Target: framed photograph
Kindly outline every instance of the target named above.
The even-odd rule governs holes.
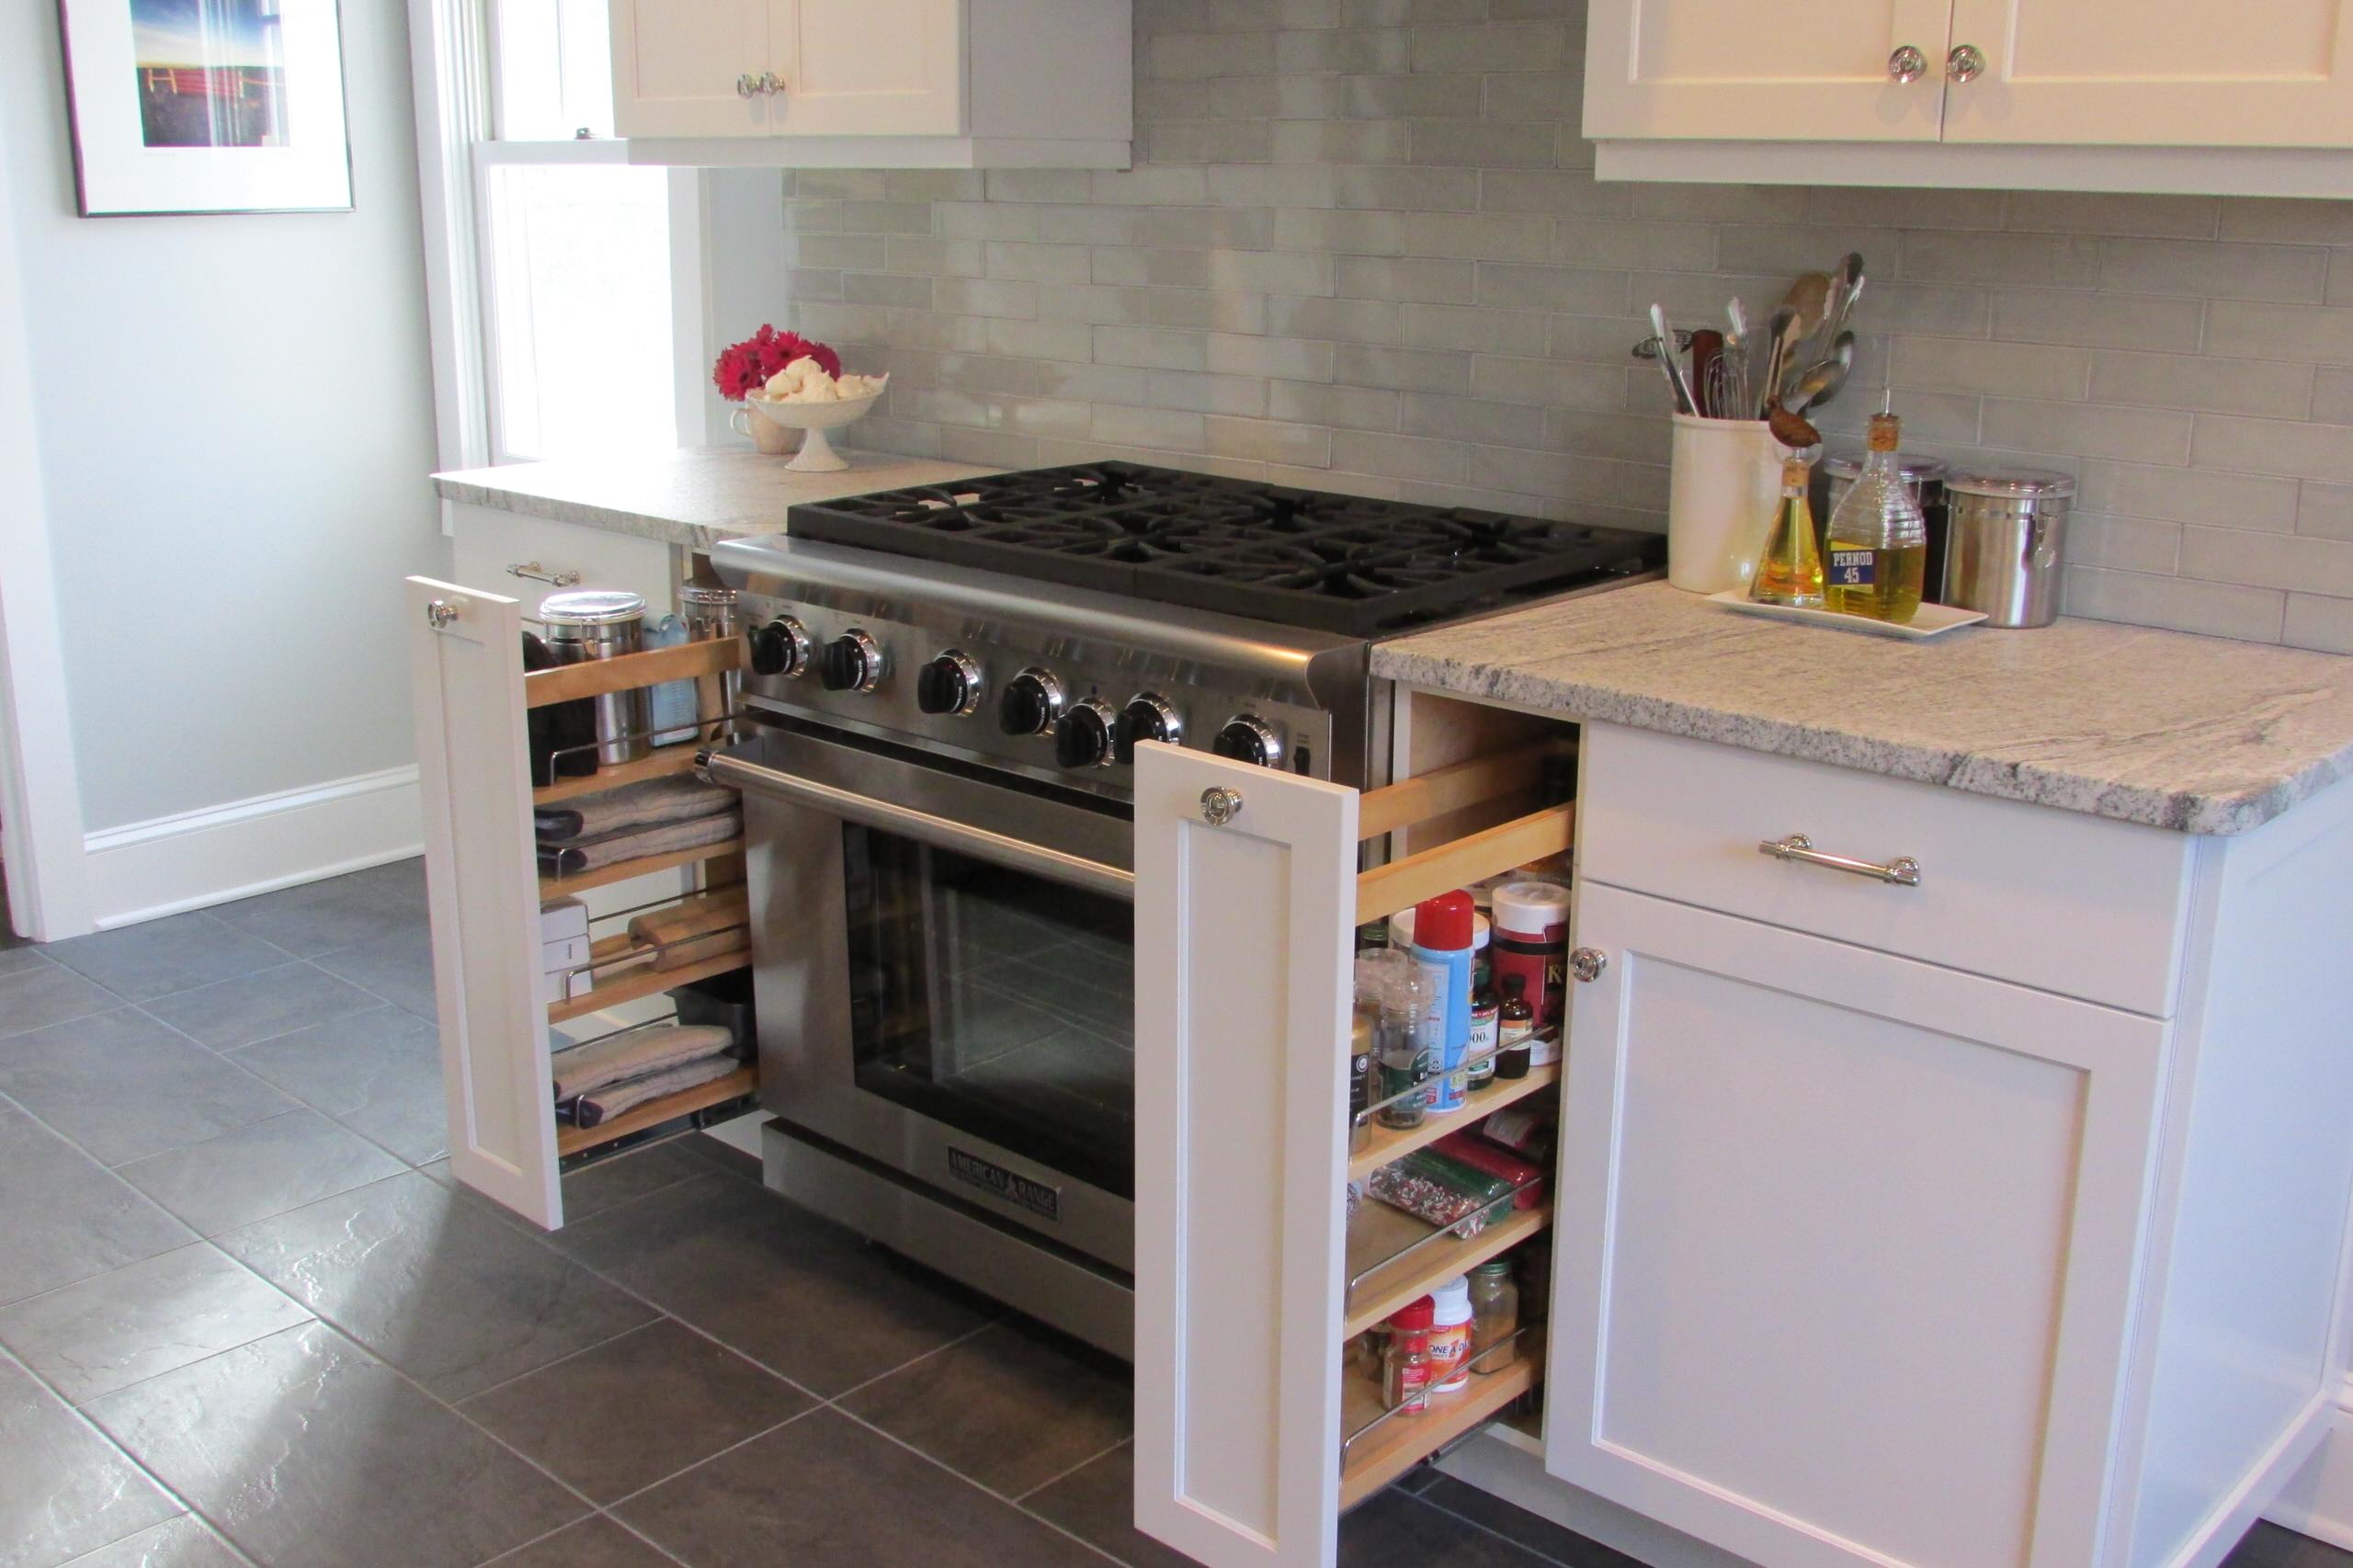
[[[349,210],[350,169],[336,0],[60,0],[81,210],[84,216]]]

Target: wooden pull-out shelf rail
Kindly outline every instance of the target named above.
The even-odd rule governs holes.
[[[731,671],[744,667],[745,647],[742,639],[730,637],[569,665],[527,673],[524,678],[526,709],[536,709],[562,702]]]

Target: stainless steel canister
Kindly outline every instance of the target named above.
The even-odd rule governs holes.
[[[641,595],[618,591],[575,590],[548,596],[538,609],[548,646],[561,665],[612,658],[643,650],[645,603]],[[593,697],[598,765],[610,766],[642,759],[651,752],[648,690],[639,687]]]
[[[1949,511],[1949,546],[1941,602],[1952,607],[1986,612],[1989,626],[2011,628],[2045,627],[2057,618],[2061,596],[2064,527],[2075,491],[2075,480],[2063,473],[2032,470],[1980,470],[1950,472],[1945,482]]]
[[[1948,513],[1944,489],[1947,464],[1940,459],[1898,454],[1897,463],[1904,486],[1922,511],[1929,537],[1925,569],[1926,597],[1931,602],[1939,602],[1948,539]],[[1825,456],[1820,467],[1827,482],[1824,501],[1817,514],[1825,544],[1828,520],[1859,475],[1864,460],[1860,454],[1843,453]]]
[[[678,586],[679,612],[686,624],[688,642],[731,640],[741,634],[736,592],[733,588],[688,582]],[[697,677],[695,683],[699,741],[703,744],[723,744],[734,738],[728,718],[739,706],[742,674],[738,669]]]

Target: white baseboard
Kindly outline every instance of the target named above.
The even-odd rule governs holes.
[[[415,855],[423,846],[417,769],[411,765],[88,834],[83,844],[97,927],[109,928],[219,903]]]
[[[2347,1379],[2329,1436],[2277,1499],[2263,1511],[2263,1517],[2282,1527],[2344,1550],[2353,1551],[2353,1379]]]

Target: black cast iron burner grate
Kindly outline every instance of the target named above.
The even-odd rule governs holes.
[[[1302,490],[1120,462],[1016,472],[792,506],[787,525],[790,536],[1339,633],[1366,636],[1474,612],[1658,568],[1665,562],[1663,535]]]

